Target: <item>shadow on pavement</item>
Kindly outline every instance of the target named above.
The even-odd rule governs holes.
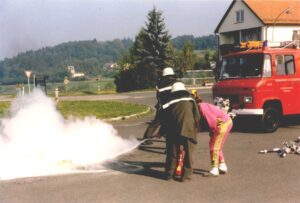
[[[141,175],[158,179],[165,180],[165,175],[164,171],[165,163],[161,162],[142,162],[124,161],[120,161],[118,162],[110,162],[105,165],[105,167],[110,169],[113,170],[129,174],[134,174]],[[208,173],[209,171],[201,169],[194,168],[193,170],[193,174],[201,175],[202,176]],[[154,168],[162,168],[160,169],[152,169]]]
[[[160,139],[150,138],[149,140],[153,142],[158,142],[159,144],[159,142],[163,143],[164,142],[165,144],[166,141],[162,139]],[[141,138],[138,138],[139,141],[143,141],[145,139]]]
[[[235,117],[232,131],[243,133],[257,133],[264,134],[264,133],[261,127],[260,119],[254,116],[248,116],[246,117],[236,118]],[[289,116],[284,116],[281,120],[279,128],[297,128],[298,125],[300,125],[300,115],[293,115]]]
[[[259,119],[253,116],[251,116],[247,117],[235,118],[233,121],[233,125],[232,132],[249,133],[262,133],[262,131],[260,127]]]
[[[209,171],[208,170],[198,169],[194,168],[193,170],[193,174],[201,175],[202,176],[208,173]]]
[[[287,128],[296,126],[300,125],[300,115],[292,115],[288,116],[285,116],[282,120],[281,125],[282,123],[281,127]]]
[[[165,143],[167,141],[160,139],[161,140],[154,139],[156,140],[150,140],[153,142],[158,142]]]
[[[105,167],[113,170],[122,172],[130,174],[134,174],[146,176],[150,177],[164,180],[164,172],[161,170],[156,170],[152,169],[152,167],[159,168],[164,168],[164,163],[160,162],[138,162],[124,161],[122,162],[110,162],[105,165]]]
[[[153,147],[150,145],[140,145],[139,148],[139,150],[149,152],[160,154],[165,154],[166,152],[165,153],[166,148],[164,147]]]

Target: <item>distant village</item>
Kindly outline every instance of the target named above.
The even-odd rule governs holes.
[[[77,78],[84,77],[85,75],[85,73],[81,72],[76,72],[76,70],[74,66],[68,66],[67,69],[69,73],[70,73],[72,78]],[[119,65],[116,63],[110,62],[112,63],[107,63],[103,65],[103,70],[114,70],[119,68]]]

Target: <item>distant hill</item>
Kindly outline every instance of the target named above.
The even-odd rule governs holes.
[[[2,84],[13,84],[17,82],[22,82],[26,81],[24,70],[29,69],[40,75],[48,75],[50,81],[62,81],[67,74],[67,66],[75,66],[76,71],[85,73],[86,75],[93,76],[101,75],[103,65],[106,63],[117,61],[118,58],[131,47],[133,43],[131,39],[125,39],[121,40],[117,39],[112,41],[98,42],[96,40],[84,41],[79,41],[63,43],[56,46],[43,48],[36,51],[28,51],[17,56],[11,59],[6,59],[0,62],[0,80]]]
[[[0,84],[7,84],[26,83],[26,79],[24,74],[24,70],[29,69],[33,71],[38,75],[45,75],[49,76],[49,81],[56,82],[62,82],[65,76],[68,75],[67,68],[69,66],[74,66],[77,72],[82,72],[89,76],[105,75],[105,70],[103,66],[108,63],[117,62],[120,57],[133,45],[133,39],[118,39],[110,41],[100,42],[94,39],[95,40],[69,42],[60,44],[56,46],[43,48],[35,51],[28,51],[10,59],[6,59],[0,62]],[[199,50],[208,48],[215,49],[217,45],[216,37],[213,35],[201,37],[195,37],[191,35],[175,37],[172,41],[175,49],[182,49],[186,41],[189,41],[195,44],[195,49]]]
[[[217,38],[215,35],[211,35],[199,37],[195,37],[192,35],[182,35],[184,36],[179,36],[172,39],[173,47],[177,49],[182,49],[187,41],[191,42],[195,46],[195,50],[215,49],[217,49]]]

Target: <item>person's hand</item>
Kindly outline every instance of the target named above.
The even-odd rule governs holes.
[[[162,135],[158,132],[154,134],[153,137],[154,138],[159,138],[160,139]]]

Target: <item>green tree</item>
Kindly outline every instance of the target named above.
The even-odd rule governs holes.
[[[168,59],[170,61],[170,50],[168,50],[168,46],[171,36],[169,35],[165,25],[164,20],[162,17],[162,12],[156,10],[154,6],[153,10],[148,13],[148,23],[146,23],[146,27],[142,29],[142,33],[141,37],[142,43],[142,48],[137,51],[137,57],[140,57],[141,61],[145,63],[152,64],[156,69],[161,70],[166,67]]]
[[[191,42],[187,41],[184,46],[182,53],[183,64],[182,65],[182,72],[185,72],[187,70],[192,70],[196,61],[196,54],[194,53],[195,47]]]
[[[127,91],[122,88],[118,88],[118,85],[127,86],[120,81],[123,81],[126,83],[127,80],[121,77],[129,77],[127,78],[135,80],[134,85],[135,85],[134,89],[143,89],[147,88],[154,87],[163,68],[167,67],[168,65],[172,64],[171,50],[170,41],[171,37],[168,33],[162,16],[162,12],[158,11],[155,7],[148,14],[147,19],[146,26],[142,28],[136,37],[134,41],[133,46],[130,50],[131,57],[125,56],[127,60],[122,61],[132,65],[134,70],[130,70],[126,69],[121,71],[119,76],[116,79],[117,90]]]
[[[205,52],[204,56],[205,62],[206,66],[205,64],[205,69],[211,69],[211,67],[210,63],[214,61],[215,62],[217,62],[217,53],[216,51],[207,49]]]
[[[32,70],[34,74],[43,75],[49,75],[49,82],[60,82],[66,74],[67,70],[66,68],[71,65],[75,67],[77,72],[84,72],[87,78],[99,75],[113,77],[115,73],[107,73],[103,68],[104,64],[117,61],[122,55],[125,52],[132,46],[133,42],[131,39],[125,39],[121,40],[117,39],[112,41],[98,42],[95,40],[80,41],[63,43],[53,47],[48,47],[33,51],[28,51],[24,53],[21,53],[17,56],[13,58],[0,61],[0,83],[5,84],[14,84],[22,82],[26,82],[26,78],[24,74],[24,70],[28,69]]]
[[[179,49],[183,49],[185,42],[189,41],[195,45],[195,49],[198,50],[213,49],[217,49],[217,38],[215,35],[211,35],[199,37],[195,37],[192,35],[185,35],[181,36],[178,36],[171,40],[174,46],[174,48]]]

